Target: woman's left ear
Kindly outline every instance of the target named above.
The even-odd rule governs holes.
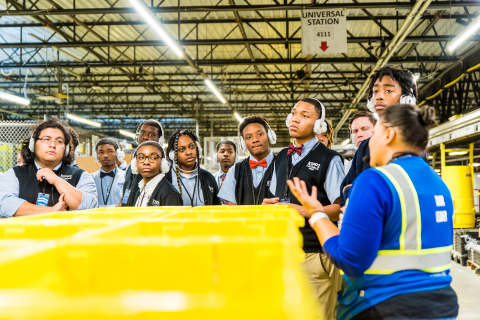
[[[390,144],[395,139],[396,135],[396,131],[391,127],[387,128],[387,129],[385,133],[385,139],[386,144]]]

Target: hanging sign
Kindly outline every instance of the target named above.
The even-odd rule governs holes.
[[[309,10],[303,10],[301,20],[302,42],[302,54],[345,53],[347,52],[347,38],[346,9],[330,9],[326,10],[320,9],[313,9]]]

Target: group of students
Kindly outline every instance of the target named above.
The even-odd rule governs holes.
[[[22,146],[22,155],[25,165],[15,167],[0,177],[0,217],[8,217],[66,210],[79,210],[105,206],[127,206],[132,207],[163,206],[244,205],[289,205],[305,218],[305,226],[300,228],[303,237],[304,265],[323,318],[330,320],[336,317],[337,293],[340,289],[341,280],[338,261],[332,255],[334,249],[331,245],[326,256],[317,232],[308,221],[312,216],[312,208],[305,204],[305,195],[315,191],[312,196],[321,208],[323,214],[336,225],[349,196],[349,191],[356,177],[370,166],[369,142],[379,115],[388,107],[401,104],[414,106],[417,95],[417,88],[410,71],[396,67],[387,66],[376,71],[372,77],[368,91],[369,111],[360,111],[350,119],[351,138],[358,150],[350,164],[338,153],[330,149],[332,142],[332,127],[325,121],[326,109],[318,99],[306,98],[295,104],[285,121],[292,143],[274,156],[270,146],[276,143],[276,135],[265,118],[259,115],[245,117],[238,127],[239,145],[227,140],[219,142],[216,147],[219,171],[213,175],[200,167],[202,152],[198,137],[191,130],[176,130],[167,141],[168,147],[164,150],[165,135],[161,122],[150,119],[139,124],[135,139],[138,145],[133,154],[131,163],[125,167],[123,152],[115,139],[105,138],[96,143],[94,155],[101,165],[101,170],[90,175],[75,165],[74,130],[56,120],[47,120],[38,125]],[[239,163],[237,148],[250,155]],[[295,188],[291,179],[303,182]],[[302,186],[305,194],[299,193]]]

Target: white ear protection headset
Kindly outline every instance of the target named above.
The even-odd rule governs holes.
[[[314,100],[318,102],[320,105],[322,109],[321,115],[320,119],[319,119],[315,121],[313,130],[315,134],[320,134],[328,131],[328,127],[325,121],[325,108],[323,104],[318,100],[313,98],[308,98]],[[287,116],[286,121],[286,125],[288,129],[290,126],[290,122],[292,117],[292,113],[291,113]],[[299,101],[294,107],[295,108],[298,104],[299,103],[303,101]]]
[[[162,146],[162,150],[163,150],[164,140],[164,129],[162,125],[159,121],[151,119],[149,119],[144,121],[137,127],[135,137],[135,142],[136,140],[137,144],[140,144],[139,140],[140,130],[143,124],[148,121],[152,121],[158,124],[160,128],[160,133],[161,135],[158,141],[158,143]]]
[[[161,161],[161,173],[166,174],[170,169],[170,167],[167,160],[165,156],[166,155],[162,145],[161,146],[158,142],[156,142],[162,151],[163,155]],[[136,159],[137,155],[137,151],[143,144],[142,142],[136,149],[132,158],[131,163],[131,169],[133,174],[138,174],[137,162]]]
[[[219,164],[218,159],[218,151],[216,151],[213,158],[214,158],[214,164],[217,165]],[[235,152],[235,163],[239,162],[238,161],[238,153],[235,146],[234,150]],[[216,144],[215,150],[218,150],[218,148],[221,142],[224,142],[225,140],[223,140]],[[228,140],[226,140],[231,142],[234,144],[232,141]]]
[[[269,143],[273,145],[276,144],[277,137],[275,132],[273,131],[268,123],[269,122],[264,121],[268,129],[267,130],[267,135]],[[248,152],[248,149],[241,133],[239,131],[238,136],[239,140],[239,144],[241,151],[245,153]]]
[[[125,153],[121,150],[120,144],[115,139],[111,139],[117,144],[116,155],[118,161],[123,161],[125,157]],[[93,152],[94,160],[96,161],[100,161],[98,160],[98,156],[97,154],[98,150],[95,150],[94,154]]]
[[[203,150],[198,140],[194,140],[197,147],[200,161],[200,163],[203,157]],[[175,156],[175,152],[172,146],[172,149],[168,154],[169,159],[172,161],[173,165],[175,165],[174,160]],[[196,138],[198,139],[198,137]],[[200,165],[199,163],[198,165]]]
[[[403,95],[400,97],[399,104],[405,104],[412,105],[416,105],[417,100],[416,99],[413,95],[413,90],[411,87],[410,90],[412,94],[410,95]],[[373,95],[372,98],[369,100],[367,100],[367,107],[371,112],[376,113],[375,105],[373,101]]]
[[[36,131],[36,130],[32,132],[31,137],[29,141],[29,145],[28,147],[31,152],[34,153],[35,149],[35,141],[33,137],[33,136]],[[70,146],[68,143],[65,147],[64,156],[68,156],[68,155],[70,151]]]
[[[74,156],[73,154],[74,161],[80,157],[80,145],[77,145],[77,146],[74,151]]]

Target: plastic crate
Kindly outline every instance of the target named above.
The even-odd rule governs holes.
[[[289,218],[293,220],[298,228],[305,225],[305,219],[298,214],[300,213],[286,205],[284,206],[271,206],[207,206],[191,208],[192,209],[178,211],[169,215],[165,215],[164,218],[175,219],[183,218],[188,219],[199,219],[222,218]]]
[[[287,241],[254,237],[238,239],[218,237],[213,242],[211,238],[200,237],[188,240],[178,238],[130,239],[122,241],[85,239],[81,242],[74,241],[56,248],[45,250],[0,266],[0,280],[2,284],[0,314],[5,318],[40,319],[83,319],[87,316],[97,318],[108,316],[117,318],[127,317],[150,318],[155,316],[164,319],[263,319],[316,319],[314,304],[304,274],[298,261],[292,258],[291,244]]]
[[[150,219],[146,221],[139,221],[126,226],[115,228],[110,228],[105,232],[98,234],[98,236],[105,237],[135,237],[158,236],[184,237],[195,236],[214,236],[263,237],[284,238],[296,243],[301,249],[303,242],[301,234],[292,219],[286,218],[257,218],[215,218],[202,220],[194,219]]]

